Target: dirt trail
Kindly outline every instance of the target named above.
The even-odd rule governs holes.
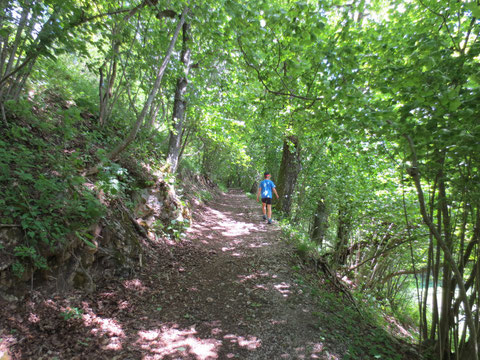
[[[260,205],[239,191],[231,191],[218,199],[200,207],[186,240],[177,245],[161,248],[159,253],[146,261],[141,271],[135,274],[128,274],[122,279],[105,274],[103,280],[97,283],[97,292],[88,296],[80,292],[48,296],[35,293],[23,304],[0,304],[7,312],[1,319],[0,345],[10,348],[13,359],[196,359],[338,359],[322,344],[313,314],[315,310],[310,296],[306,295],[295,281],[291,266],[292,249],[282,240],[278,226],[262,222]]]
[[[197,221],[190,230],[189,238],[195,242],[200,242],[210,255],[201,262],[184,263],[185,272],[191,272],[186,281],[181,285],[187,288],[191,301],[185,302],[185,306],[195,306],[189,310],[196,319],[195,324],[196,335],[203,339],[215,339],[210,358],[228,359],[233,358],[247,359],[330,358],[326,352],[321,356],[323,346],[319,341],[314,319],[310,314],[314,311],[309,297],[305,296],[292,277],[290,259],[292,251],[281,238],[280,229],[275,225],[269,225],[261,220],[261,206],[238,191],[230,191],[226,196],[208,205],[202,213],[202,218]]]

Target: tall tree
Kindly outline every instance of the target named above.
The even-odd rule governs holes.
[[[170,131],[169,145],[166,159],[172,173],[176,172],[180,158],[182,146],[182,139],[185,131],[184,124],[186,114],[187,102],[185,96],[187,90],[188,80],[188,75],[192,67],[191,54],[191,50],[189,46],[190,39],[190,25],[184,22],[183,27],[182,49],[180,57],[183,65],[183,74],[178,79],[176,85],[175,93],[172,116],[172,123]]]
[[[160,88],[162,80],[173,51],[176,42],[181,29],[184,25],[185,19],[189,10],[186,6],[182,12],[182,13],[172,36],[168,49],[167,49],[162,62],[158,68],[156,74],[155,81],[144,104],[141,112],[138,116],[127,137],[109,152],[108,157],[110,159],[115,159],[135,138],[138,131],[144,122],[150,108]]]
[[[288,215],[290,214],[291,207],[298,175],[300,170],[300,147],[298,137],[293,135],[290,135],[284,140],[281,165],[277,179],[277,190],[279,197],[276,208]]]

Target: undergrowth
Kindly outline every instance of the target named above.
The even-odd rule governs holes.
[[[0,137],[0,224],[3,229],[17,228],[21,230],[21,240],[13,246],[2,245],[2,250],[15,259],[10,269],[16,276],[25,280],[37,269],[48,269],[51,256],[60,252],[78,239],[92,247],[91,226],[106,214],[106,204],[113,200],[119,200],[128,208],[133,209],[132,194],[138,189],[155,185],[151,172],[162,169],[164,158],[151,141],[142,141],[149,137],[162,135],[146,131],[140,132],[137,140],[115,163],[106,158],[107,151],[125,137],[125,131],[132,122],[132,113],[120,100],[113,115],[115,119],[102,128],[94,114],[98,113],[98,98],[95,79],[67,64],[73,64],[71,60],[55,62],[43,59],[45,72],[32,77],[29,87],[28,96],[17,101],[8,101],[4,103],[6,117]],[[179,238],[189,224],[188,219],[175,219],[166,225],[157,223],[156,228],[160,234]],[[83,175],[86,170],[100,162],[104,165],[101,171],[92,178]],[[145,165],[151,170],[146,172],[141,164]]]
[[[406,305],[393,310],[386,298],[382,300],[375,291],[359,291],[353,288],[349,289],[355,301],[355,305],[326,278],[324,274],[316,270],[306,273],[298,266],[294,266],[293,270],[297,273],[298,281],[316,300],[319,310],[311,315],[315,317],[321,340],[333,343],[344,343],[347,348],[345,359],[403,359],[393,345],[392,335],[397,335],[387,319],[393,317],[410,329],[414,328],[412,317],[405,308],[413,310]],[[298,261],[307,265],[311,261],[324,256],[319,245],[309,240],[308,235],[284,219],[280,224],[287,239],[293,243]],[[411,331],[410,340],[414,339],[415,331]]]
[[[65,246],[71,233],[84,233],[88,226],[101,217],[104,212],[103,206],[89,188],[85,186],[87,181],[79,172],[85,164],[84,153],[74,146],[73,141],[81,130],[76,125],[82,121],[78,110],[60,109],[39,115],[34,103],[26,101],[15,102],[7,102],[6,107],[9,121],[0,138],[0,223],[6,225],[19,225],[24,235],[23,243],[12,249],[17,260],[13,266],[14,274],[21,278],[27,264],[37,268],[47,268],[46,254],[52,253]]]

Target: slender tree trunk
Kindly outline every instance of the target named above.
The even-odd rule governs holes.
[[[28,1],[24,3],[24,7],[21,14],[19,23],[13,44],[10,46],[11,50],[5,71],[2,71],[2,76],[8,74],[12,69],[14,63],[17,57],[17,50],[20,43],[22,34],[26,24],[28,16],[30,13],[30,2]]]
[[[457,281],[459,290],[459,296],[462,300],[464,307],[466,321],[470,332],[470,338],[473,356],[478,358],[479,354],[477,334],[477,330],[472,311],[467,294],[464,281],[447,243],[444,240],[441,234],[434,225],[426,210],[424,197],[420,179],[420,174],[418,168],[418,162],[413,141],[407,134],[406,136],[412,152],[412,161],[413,167],[409,171],[410,176],[413,178],[417,192],[417,197],[419,202],[420,212],[424,221],[442,249],[446,261],[450,266]]]
[[[38,34],[33,46],[31,47],[35,50],[31,50],[29,54],[24,58],[22,62],[13,68],[9,71],[5,71],[5,73],[0,75],[0,88],[3,87],[5,82],[10,79],[16,74],[20,72],[28,65],[33,66],[37,59],[42,49],[46,48],[53,41],[53,37],[49,37],[45,34],[50,28],[55,21],[58,14],[55,12],[53,12],[48,19],[44,24]]]
[[[428,338],[428,332],[427,309],[427,302],[429,291],[430,282],[430,278],[432,270],[433,254],[433,240],[431,235],[429,239],[429,244],[427,262],[427,269],[428,269],[426,274],[424,284],[423,282],[424,289],[422,305],[421,320],[421,340],[426,341]]]
[[[184,75],[177,80],[172,117],[172,128],[170,132],[170,136],[167,157],[166,156],[167,161],[170,165],[170,170],[173,174],[177,170],[180,158],[183,130],[183,126],[186,114],[187,102],[185,98],[188,82],[188,75],[192,65],[191,62],[191,51],[189,47],[190,35],[189,23],[185,23],[183,26],[183,37],[181,59],[184,66]]]
[[[185,18],[189,10],[186,6],[182,13],[163,60],[157,71],[155,83],[143,107],[142,111],[138,117],[136,122],[125,140],[117,145],[108,155],[108,159],[115,159],[124,149],[128,147],[135,138],[137,133],[144,121],[148,111],[155,97],[159,90],[167,65],[169,62],[176,42],[181,29],[185,21]]]
[[[102,65],[100,69],[100,73],[99,96],[100,96],[99,103],[100,107],[99,112],[99,122],[101,126],[104,126],[109,116],[110,102],[113,95],[113,89],[115,82],[117,74],[118,58],[119,54],[120,42],[117,38],[119,29],[119,27],[116,23],[112,33],[112,56],[108,70],[106,78],[104,80],[103,71],[106,64]]]
[[[56,25],[55,23],[61,12],[61,7],[59,6],[52,9],[52,13],[46,22],[44,23],[25,57],[22,58],[20,63],[20,57],[17,58],[17,63],[11,70],[0,74],[0,89],[4,88],[7,81],[16,82],[12,79],[18,74],[22,73],[27,66],[31,69],[34,65],[41,54],[41,52],[50,46],[56,38],[55,32],[49,30]],[[113,13],[105,13],[89,18],[76,18],[65,27],[63,29],[64,32],[68,31],[87,22]],[[131,10],[124,9],[114,12],[115,13],[123,13],[128,11],[126,18],[125,16],[126,21],[141,9],[149,4],[150,2],[146,0]],[[19,91],[8,91],[12,94],[15,94]],[[25,83],[26,77],[23,78],[23,83]]]
[[[451,301],[453,296],[451,286],[451,266],[446,262],[443,268],[442,285],[442,300],[441,313],[439,327],[440,332],[439,334],[440,346],[442,354],[442,358],[449,359],[451,351],[450,346],[451,342],[449,336],[450,329],[453,324],[451,323],[453,319],[451,312]],[[439,184],[438,211],[442,213],[443,236],[445,244],[450,252],[452,251],[452,240],[450,234],[450,216],[448,210],[444,174],[442,170],[440,170],[439,177]],[[439,162],[439,166],[443,167],[445,153],[442,153],[442,157]]]
[[[155,125],[158,115],[160,108],[162,108],[162,115],[161,119],[163,119],[165,115],[165,111],[163,101],[161,98],[156,104],[152,104],[152,106],[148,120],[149,121],[146,121],[144,125],[147,130],[152,130]]]
[[[327,227],[327,220],[328,216],[324,200],[319,200],[313,218],[313,222],[311,234],[311,240],[321,246],[323,243]]]
[[[5,38],[4,45],[4,54],[2,54],[2,63],[0,69],[0,79],[6,78],[7,74],[12,73],[12,69],[14,66],[15,61],[20,59],[19,54],[17,57],[17,51],[21,42],[22,34],[27,23],[28,17],[30,13],[31,9],[31,5],[30,1],[26,1],[24,5],[23,9],[21,13],[19,22],[13,43],[9,45],[8,42],[8,37]],[[14,81],[9,85],[11,86],[0,85],[0,101],[6,99],[14,86],[19,85]],[[5,66],[5,69],[2,68]]]
[[[345,264],[346,259],[345,252],[346,246],[347,248],[348,237],[350,230],[350,223],[348,205],[341,204],[338,212],[338,216],[337,237],[335,245],[333,261],[335,266],[341,265]],[[374,268],[372,272],[372,279],[378,270],[379,263],[377,263]]]

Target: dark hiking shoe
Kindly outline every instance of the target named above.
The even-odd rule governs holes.
[[[263,215],[263,220],[267,220],[267,219],[266,215]]]
[[[272,224],[272,219],[268,219],[268,224]]]

